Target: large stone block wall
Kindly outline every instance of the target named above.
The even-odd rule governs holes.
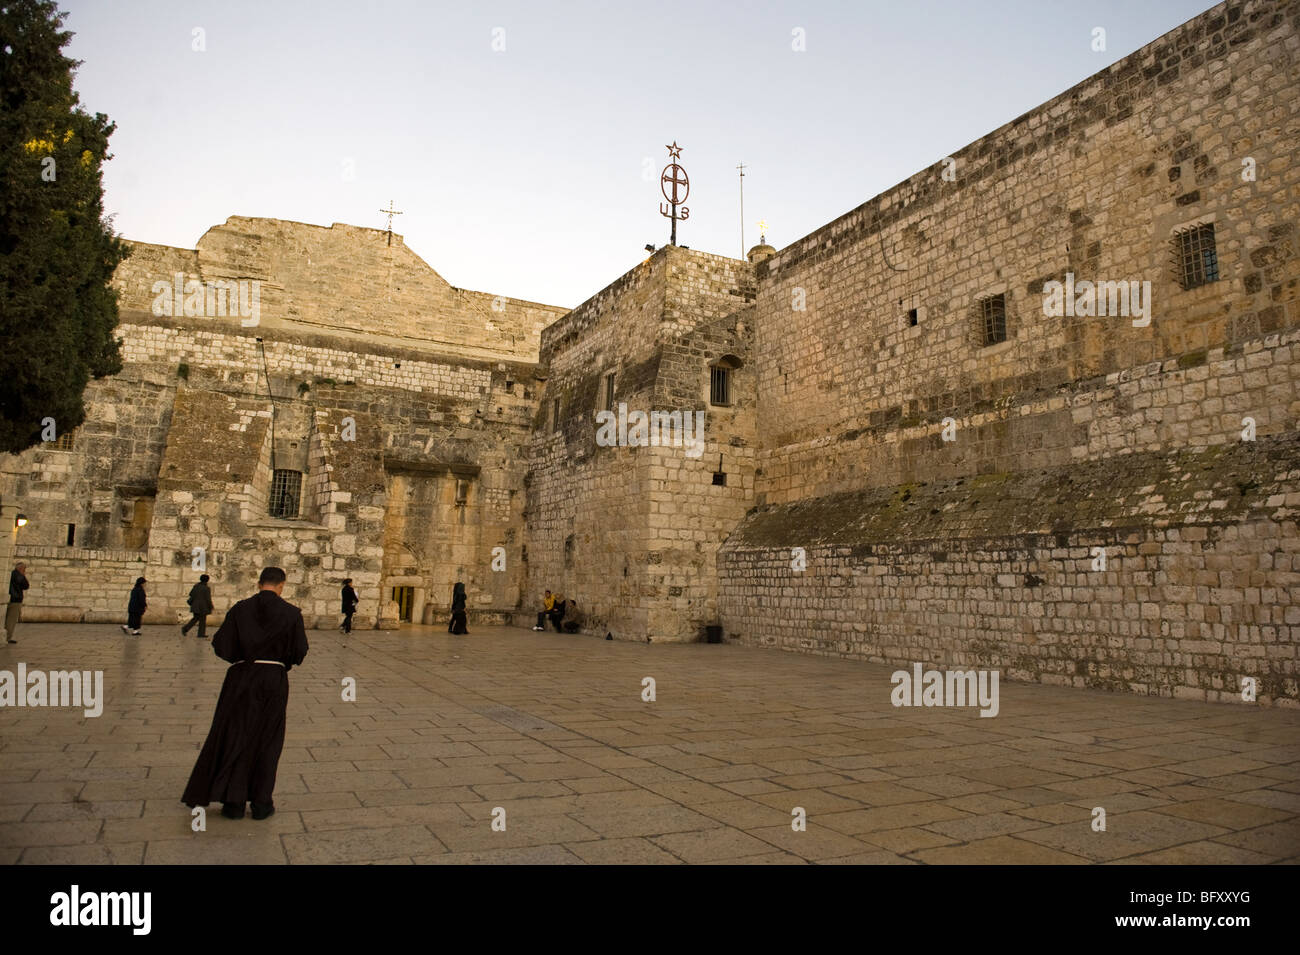
[[[287,328],[314,328],[362,342],[378,338],[419,343],[457,356],[535,361],[541,329],[567,310],[492,294],[456,289],[406,246],[400,235],[394,234],[390,245],[385,231],[336,223],[329,227],[272,219],[234,216],[202,235],[195,251],[132,243],[133,253],[114,276],[124,312],[151,312],[156,281],[171,281],[178,271],[199,282],[246,278],[260,282],[260,327],[272,332]],[[237,325],[239,317],[212,320]]]
[[[527,514],[529,607],[547,587],[576,600],[587,616],[587,630],[624,639],[671,641],[698,639],[717,616],[714,551],[751,502],[754,392],[746,371],[737,372],[735,405],[725,409],[709,407],[709,364],[725,355],[746,358],[752,333],[744,308],[753,296],[752,272],[746,263],[669,246],[551,327],[543,335],[542,364],[547,378],[533,441]],[[615,373],[615,402],[630,411],[705,412],[704,452],[694,458],[678,447],[598,447],[595,413],[602,408],[604,375]],[[714,485],[720,454],[727,484]],[[555,401],[560,406],[560,428],[552,428]]]
[[[544,589],[561,592],[581,605],[590,631],[644,639],[649,624],[643,599],[649,547],[648,496],[650,473],[637,459],[650,449],[596,446],[595,413],[601,406],[600,386],[606,373],[614,371],[616,401],[647,409],[653,400],[658,363],[656,343],[667,283],[669,250],[662,250],[542,332],[541,373],[545,377],[530,447],[526,505],[527,578],[522,617],[537,612]]]
[[[20,531],[23,544],[66,547],[68,524],[73,525],[73,550],[139,549],[147,538],[154,489],[169,426],[175,383],[160,375],[120,376],[90,382],[85,393],[86,421],[70,433],[73,447],[63,451],[57,441],[44,443],[19,455],[3,456],[0,480],[5,499],[19,501],[30,523]]]
[[[60,547],[59,583],[68,606],[99,607],[102,571],[94,554],[116,547],[135,554],[131,579],[143,572],[150,580],[151,622],[169,621],[185,607],[184,598],[199,572],[191,568],[191,547],[209,549],[209,572],[222,599],[247,595],[263,563],[280,563],[290,575],[286,593],[301,603],[310,623],[336,624],[340,581],[350,575],[362,599],[356,625],[369,626],[389,613],[392,586],[418,584],[423,600],[445,607],[455,579],[467,579],[473,613],[495,619],[519,606],[523,573],[522,517],[526,446],[540,386],[532,361],[462,358],[410,347],[356,351],[357,342],[299,328],[270,331],[202,317],[158,318],[138,313],[122,325],[124,371],[87,389],[88,420],[75,434],[71,452],[44,446],[4,460],[5,492],[23,501],[31,523],[19,532],[23,546]],[[305,470],[302,522],[281,522],[266,518],[271,469],[268,386],[275,397],[278,465]],[[387,466],[399,474],[421,474],[446,505],[423,511],[386,507]],[[27,606],[28,620],[48,613],[66,617],[67,606],[44,608],[42,591]],[[351,416],[356,439],[344,442],[337,434],[344,418]],[[454,504],[456,479],[470,483],[465,505]],[[506,549],[505,571],[491,569],[494,547]],[[68,523],[74,524],[77,548],[63,548]]]
[[[1185,698],[1242,701],[1244,677],[1254,678],[1261,701],[1299,706],[1300,562],[1300,455],[1291,439],[1274,438],[1194,451],[1142,453],[1013,475],[987,475],[864,490],[755,509],[719,553],[722,612],[729,640],[824,655],[858,658],[900,667],[992,668],[1012,679]],[[798,570],[794,548],[803,548],[806,567]]]
[[[1171,359],[1192,368],[1269,338],[1300,323],[1299,169],[1294,144],[1300,137],[1300,89],[1294,79],[1300,56],[1297,3],[1247,2],[1221,5],[1043,105],[938,163],[790,246],[757,267],[755,370],[764,441],[759,453],[758,495],[770,502],[904,481],[934,473],[975,473],[1035,467],[1180,440],[1184,432],[1206,441],[1233,440],[1245,412],[1268,434],[1295,429],[1293,386],[1274,358],[1258,355],[1238,398],[1204,404],[1202,414],[1185,417],[1181,403],[1195,401],[1196,380],[1175,375],[1159,379],[1174,417],[1147,410],[1131,439],[1117,445],[1114,434],[1088,422],[1083,404],[1111,393],[1109,376],[1126,372],[1157,382],[1142,369]],[[1130,317],[1046,317],[1043,284],[1069,272],[1079,279],[1151,282],[1151,324],[1135,328]],[[1176,281],[1170,262],[1174,227],[1209,220],[1214,226],[1220,279],[1187,291]],[[1007,342],[983,347],[976,302],[998,292],[1007,296]],[[955,446],[938,440],[946,417],[958,426]],[[1130,398],[1117,394],[1112,422],[1135,417],[1121,408]],[[1253,163],[1254,181],[1242,180],[1246,162]]]
[[[33,622],[68,622],[125,623],[130,592],[137,577],[148,576],[146,556],[142,551],[106,549],[102,550],[21,542],[15,549],[15,558],[26,562],[30,589],[26,592],[22,619]],[[150,623],[172,623],[177,614],[164,603],[154,603],[153,600],[144,620]],[[220,620],[215,615],[210,621]]]

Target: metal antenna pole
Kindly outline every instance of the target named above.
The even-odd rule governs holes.
[[[745,258],[744,222],[743,201],[743,179],[745,175],[744,170],[746,166],[743,162],[738,165],[740,182],[740,214],[741,236],[741,258]]]

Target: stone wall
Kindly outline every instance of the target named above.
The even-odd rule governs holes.
[[[192,566],[194,548],[203,547],[219,609],[252,591],[260,566],[279,563],[290,574],[285,596],[301,605],[310,625],[336,626],[341,580],[351,576],[361,598],[357,626],[397,626],[393,587],[416,587],[415,620],[446,609],[456,579],[469,585],[471,619],[499,619],[520,605],[524,549],[521,531],[527,439],[537,404],[536,345],[503,318],[525,321],[513,300],[491,301],[490,313],[510,342],[470,333],[479,307],[467,305],[454,330],[467,343],[443,345],[433,324],[424,339],[399,337],[420,332],[415,299],[397,297],[407,316],[369,336],[349,328],[373,309],[401,312],[391,302],[341,301],[338,326],[275,318],[275,298],[257,326],[243,327],[238,316],[154,316],[139,290],[171,269],[204,278],[251,271],[183,250],[139,245],[115,277],[123,292],[123,372],[87,389],[87,418],[66,451],[49,444],[3,460],[3,494],[22,501],[31,522],[20,531],[21,546],[59,553],[57,564],[30,569],[58,586],[61,604],[46,606],[47,592],[37,590],[26,609],[28,620],[101,606],[104,587],[114,607],[118,557],[101,557],[106,549],[120,549],[130,575],[150,578],[150,623],[169,622],[185,608],[184,597],[202,569]],[[296,521],[268,518],[273,465],[303,473],[302,508]],[[373,230],[323,230],[324,238],[306,228],[308,258],[328,246],[330,269],[345,269],[340,243],[368,244]],[[395,241],[414,283],[443,282]],[[447,286],[444,298],[419,306],[429,315],[464,305],[466,294]],[[268,249],[298,232],[263,230],[261,251],[274,265],[285,255]],[[368,251],[350,281],[364,282]],[[562,310],[541,307],[532,324]],[[404,493],[397,506],[387,506],[394,487]],[[65,546],[70,523],[75,547]]]
[[[751,644],[907,666],[994,668],[1013,679],[1186,698],[1242,701],[1242,678],[1254,678],[1261,701],[1300,705],[1296,631],[1300,621],[1299,457],[1289,436],[1183,452],[1145,452],[1053,469],[942,480],[846,493],[756,509],[729,539],[719,555],[722,610],[729,639]]]
[[[23,606],[23,619],[29,621],[125,623],[130,592],[137,577],[148,576],[144,552],[128,550],[96,550],[74,547],[20,543],[15,550],[15,558],[26,562],[30,588],[26,593]],[[150,623],[171,623],[175,621],[177,611],[163,603],[154,604],[153,600],[144,620]],[[214,622],[222,618],[218,615],[208,619]]]
[[[133,255],[120,266],[114,278],[124,315],[136,312],[154,314],[155,282],[172,282],[177,271],[198,282],[247,279],[259,281],[260,327],[272,333],[286,328],[315,329],[358,342],[378,340],[413,343],[457,356],[535,361],[541,328],[564,313],[566,309],[453,287],[406,246],[401,236],[378,230],[336,223],[328,228],[283,220],[232,216],[200,237],[196,251],[131,242]],[[212,318],[225,326],[239,326],[241,317]]]
[[[1297,702],[1296,521],[1300,472],[1300,305],[1300,187],[1294,144],[1300,129],[1298,3],[1225,3],[758,264],[754,323],[759,432],[754,510],[718,555],[722,614],[728,635],[743,642],[886,662],[1000,668],[1013,678],[1222,700],[1242,699],[1242,678],[1254,677],[1266,702]],[[1047,314],[1049,282],[1149,282],[1149,314]],[[1218,273],[1197,286],[1171,263],[1177,229],[1212,225]],[[1005,342],[986,340],[982,302],[995,295],[1005,302]],[[1099,547],[1109,567],[1093,567]]]
[[[759,454],[758,500],[773,502],[947,474],[1037,467],[1184,440],[1234,441],[1243,414],[1253,415],[1263,434],[1295,429],[1294,385],[1275,358],[1256,353],[1236,396],[1194,406],[1200,386],[1191,377],[1163,409],[1141,409],[1142,396],[1113,391],[1108,375],[1150,376],[1147,367],[1171,359],[1191,368],[1298,324],[1300,175],[1294,145],[1300,132],[1298,4],[1254,2],[1223,4],[954,154],[955,166],[940,162],[782,250],[757,268],[755,372],[765,439]],[[1068,274],[1087,280],[1151,282],[1150,324],[1135,327],[1131,317],[1046,317],[1043,284]],[[1194,222],[1213,224],[1220,280],[1184,291],[1170,263],[1173,229]],[[983,346],[977,303],[999,292],[1006,296],[1007,341]],[[1120,439],[1087,420],[1089,395],[1114,404],[1107,428],[1137,424],[1143,434]],[[937,440],[947,418],[956,423],[956,444]]]
[[[542,366],[547,377],[532,443],[527,512],[529,607],[539,604],[543,589],[559,590],[577,602],[587,618],[586,630],[623,639],[670,641],[698,639],[717,615],[714,550],[743,513],[752,495],[753,385],[746,371],[737,371],[735,404],[725,409],[709,405],[709,363],[730,354],[744,362],[752,333],[743,309],[753,296],[752,273],[747,263],[668,246],[543,332]],[[604,408],[606,374],[615,375],[614,404],[632,412],[705,412],[705,439],[698,455],[679,447],[597,445],[596,412]],[[726,473],[726,485],[715,484],[714,473]]]

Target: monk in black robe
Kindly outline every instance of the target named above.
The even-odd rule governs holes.
[[[458,582],[454,585],[451,612],[451,617],[449,623],[449,632],[453,634],[467,634],[466,591],[463,582]]]
[[[222,814],[230,818],[243,818],[246,802],[251,801],[253,819],[264,819],[274,812],[272,793],[285,737],[288,690],[287,670],[303,661],[308,649],[301,610],[281,598],[286,575],[282,569],[268,566],[261,574],[258,593],[233,605],[211,641],[216,655],[230,662],[216,707],[213,722],[181,801],[192,808],[215,800],[223,803]]]

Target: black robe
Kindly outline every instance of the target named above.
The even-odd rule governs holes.
[[[308,649],[301,611],[271,591],[265,589],[233,606],[211,641],[216,655],[234,664],[228,668],[216,707],[212,725],[181,800],[190,807],[216,801],[224,803],[271,805],[278,761],[284,744],[288,693],[287,669],[302,662]],[[255,660],[275,660],[286,665],[256,663]]]

